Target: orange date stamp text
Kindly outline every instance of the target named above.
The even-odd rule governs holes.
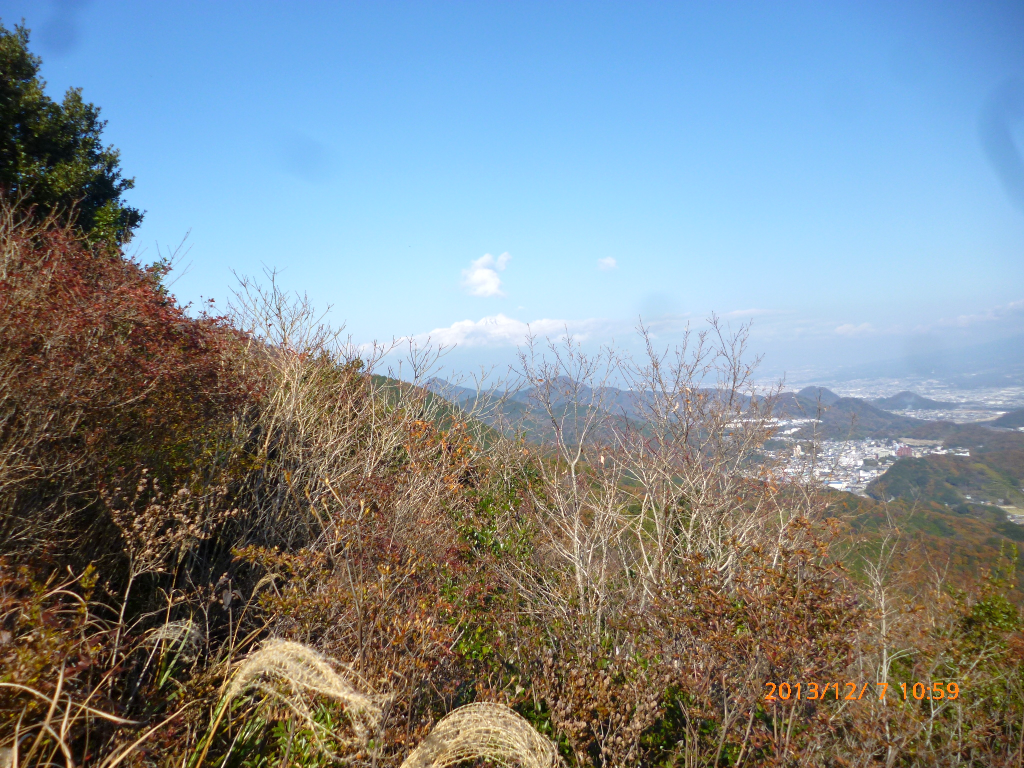
[[[764,700],[768,702],[799,700],[816,701],[820,700],[853,701],[861,700],[869,690],[877,692],[879,701],[885,701],[887,692],[903,700],[956,700],[960,694],[959,684],[953,682],[943,683],[937,681],[929,684],[922,682],[890,684],[886,683],[867,683],[861,684],[854,682],[829,682],[820,685],[814,682],[796,683],[783,682],[779,683],[770,682],[764,683],[767,689]]]

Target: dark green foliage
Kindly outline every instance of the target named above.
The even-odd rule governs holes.
[[[1002,593],[989,594],[974,604],[969,614],[964,618],[963,625],[965,631],[972,637],[982,639],[1019,629],[1020,621],[1018,610]]]
[[[28,50],[29,30],[21,25],[10,31],[0,24],[0,190],[42,218],[50,214],[73,215],[78,227],[92,240],[121,244],[129,240],[133,231],[141,222],[143,214],[122,200],[122,194],[134,187],[134,179],[122,177],[118,150],[102,143],[101,134],[106,123],[99,118],[100,109],[82,99],[81,89],[69,89],[59,104],[44,94],[45,82],[39,78],[40,59]]]

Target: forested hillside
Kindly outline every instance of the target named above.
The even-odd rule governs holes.
[[[933,455],[918,459],[910,458],[899,460],[881,477],[873,482],[868,489],[870,494],[880,499],[899,498],[910,500],[936,501],[954,508],[963,508],[969,505],[1011,506],[1024,508],[1024,495],[1020,488],[1019,469],[1015,467],[1013,473],[1000,468],[993,460],[1006,459],[1005,455],[983,455],[975,459],[950,455]]]
[[[1008,412],[992,421],[992,425],[998,427],[1018,429],[1024,428],[1024,409]]]

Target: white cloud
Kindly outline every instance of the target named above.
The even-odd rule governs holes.
[[[941,327],[953,327],[966,328],[980,323],[998,321],[1020,315],[1024,310],[1024,300],[1019,300],[1003,305],[998,305],[980,313],[960,315],[954,318],[942,318],[933,325]],[[930,329],[926,326],[918,326],[915,331],[926,331]]]
[[[512,257],[506,251],[496,258],[490,254],[486,254],[480,258],[471,262],[470,268],[462,271],[462,285],[470,295],[485,297],[498,296],[504,296],[501,286],[501,279],[497,272],[503,271]]]
[[[428,338],[432,344],[445,346],[482,347],[516,346],[522,344],[530,333],[539,337],[562,337],[568,333],[578,340],[584,340],[587,336],[587,332],[598,323],[594,320],[571,321],[555,319],[541,319],[528,323],[500,314],[484,317],[478,321],[466,320],[455,322],[449,327],[433,329],[429,334],[420,334],[415,337],[417,342],[425,343]]]
[[[615,269],[617,266],[617,262],[615,258],[611,257],[604,257],[597,260],[598,269],[602,271],[609,271]]]
[[[873,333],[875,329],[870,323],[865,322],[859,325],[855,325],[851,323],[842,324],[835,329],[835,333],[843,336],[854,337],[859,337]]]

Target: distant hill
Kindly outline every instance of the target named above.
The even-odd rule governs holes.
[[[925,422],[923,426],[906,435],[911,438],[934,439],[941,439],[946,447],[968,449],[972,459],[982,460],[986,464],[1005,473],[1016,481],[1019,487],[1024,480],[1024,433],[993,429],[986,425],[974,424],[966,424],[960,425],[947,422]]]
[[[841,397],[825,388],[807,387],[796,393],[783,393],[780,397],[777,412],[781,417],[790,419],[815,418],[821,420],[816,424],[808,424],[792,436],[801,439],[809,439],[815,436],[822,439],[859,439],[872,438],[883,439],[900,437],[928,422],[898,415],[879,408],[862,399]]]
[[[464,407],[473,403],[477,397],[477,390],[452,384],[446,380],[435,377],[428,380],[424,383],[424,388],[433,394],[438,395],[454,403]]]
[[[1021,455],[1020,465],[1024,466],[1024,434],[1002,429],[993,429],[993,422],[959,424],[943,421],[924,421],[905,437],[941,441],[946,447],[970,449],[973,457],[976,453],[997,454],[1012,454],[1019,451]]]
[[[924,423],[922,420],[896,415],[876,407],[864,400],[856,398],[841,398],[822,415],[821,433],[825,437],[856,439],[865,438],[895,438]]]
[[[901,498],[910,501],[935,501],[957,509],[972,505],[995,504],[1020,506],[1024,510],[1024,495],[1019,488],[1018,479],[1004,469],[986,461],[986,453],[978,456],[964,457],[949,455],[931,455],[920,458],[908,458],[897,460],[887,472],[868,486],[867,491],[874,499]],[[1024,473],[1024,466],[1017,473]]]
[[[885,410],[932,410],[952,407],[955,404],[933,400],[909,391],[902,391],[890,397],[874,399],[869,402]]]
[[[983,425],[959,425],[946,422],[926,422],[925,426],[909,433],[908,437],[941,440],[947,448],[968,449],[971,456],[931,455],[918,459],[900,459],[883,475],[868,486],[868,494],[880,499],[896,497],[914,501],[933,501],[953,506],[998,501],[1001,497],[1009,504],[1024,508],[1024,434],[993,429]]]
[[[795,394],[797,398],[817,404],[819,402],[825,406],[830,406],[841,400],[840,396],[826,388],[821,387],[807,386]]]
[[[1020,409],[1005,414],[989,423],[992,426],[1006,428],[1017,428],[1024,427],[1024,409]]]
[[[487,426],[507,433],[511,431],[521,432],[528,441],[550,445],[555,439],[556,433],[552,420],[539,405],[540,388],[533,387],[511,392],[484,391],[453,385],[441,379],[434,378],[424,385],[431,392],[447,399],[467,412],[472,412],[475,418]],[[571,442],[575,437],[575,418],[585,422],[588,411],[593,408],[601,415],[600,422],[607,416],[633,418],[633,395],[629,392],[613,388],[595,389],[583,385],[573,400],[569,379],[557,379],[552,382],[551,402],[553,418],[558,422],[563,438]],[[582,406],[577,410],[574,405]]]

